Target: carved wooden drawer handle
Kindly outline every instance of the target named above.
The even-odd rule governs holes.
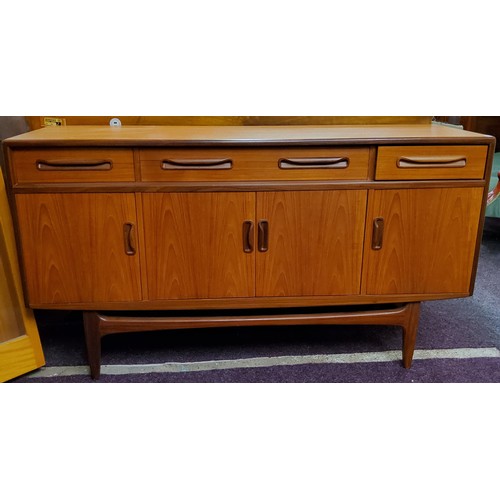
[[[418,156],[414,157],[400,157],[397,161],[397,168],[421,168],[444,167],[452,167],[456,168],[465,167],[467,161],[466,157],[460,156],[459,157],[455,156]]]
[[[201,170],[199,169],[208,170],[228,170],[232,168],[232,160],[227,158],[222,159],[166,159],[162,161],[162,170]]]
[[[323,168],[340,169],[347,168],[349,164],[349,158],[345,157],[331,157],[327,158],[281,158],[278,163],[280,169],[293,169],[316,168]]]
[[[86,171],[90,170],[95,171],[107,171],[112,169],[112,161],[99,159],[95,160],[65,159],[58,159],[56,160],[37,160],[37,169],[41,171],[56,171],[79,170]]]
[[[134,224],[128,222],[123,225],[124,242],[124,246],[126,255],[132,256],[136,254],[136,247],[135,228]]]

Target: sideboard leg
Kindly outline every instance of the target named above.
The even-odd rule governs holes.
[[[99,328],[99,317],[97,313],[93,312],[83,312],[84,329],[86,342],[88,360],[91,372],[92,379],[96,380],[100,378],[101,358],[101,336]]]
[[[407,304],[407,317],[404,325],[403,325],[403,366],[408,369],[411,367],[414,351],[416,340],[419,321],[420,307],[420,302]]]
[[[128,316],[110,316],[93,311],[83,313],[85,335],[91,375],[93,379],[99,379],[101,367],[101,343],[102,337],[110,334],[145,331],[174,330],[194,328],[204,328],[246,326],[343,324],[350,325],[394,325],[401,326],[403,330],[403,366],[407,369],[411,367],[418,327],[420,310],[420,302],[397,305],[390,309],[383,308],[379,310],[334,312],[319,312],[291,314],[281,314],[201,316],[170,316],[166,317]]]

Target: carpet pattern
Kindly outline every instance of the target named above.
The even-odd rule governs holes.
[[[500,383],[500,357],[495,358],[445,359],[423,360],[416,362],[410,370],[405,370],[399,362],[367,363],[363,362],[332,365],[328,364],[318,364],[230,369],[199,371],[188,371],[184,373],[143,373],[120,375],[102,375],[96,383],[117,383],[121,382],[138,383],[309,383],[424,383],[463,383],[467,382],[484,383]],[[89,382],[89,375],[68,375],[43,378],[44,383],[82,383]],[[27,378],[23,382],[38,382],[43,379]]]

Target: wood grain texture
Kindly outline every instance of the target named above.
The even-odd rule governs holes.
[[[391,147],[385,146],[378,148],[375,180],[408,180],[445,179],[483,179],[488,151],[488,146],[430,146],[423,145],[419,146],[395,146]],[[438,164],[426,167],[422,166],[406,167],[402,168],[397,166],[398,160],[404,157],[432,157],[436,159],[453,156],[466,158],[466,165],[462,167],[448,167]]]
[[[255,258],[253,253],[245,253],[243,249],[243,223],[247,220],[254,220],[255,210],[255,193],[166,193],[164,194],[142,194],[143,206],[145,245],[149,292],[149,299],[172,299],[238,297],[246,297],[255,295]]]
[[[164,149],[152,148],[140,150],[141,164],[141,177],[143,181],[188,182],[206,181],[215,182],[219,181],[270,180],[357,180],[367,180],[368,173],[369,148],[305,148],[220,148],[202,149],[174,148]],[[166,159],[198,159],[227,158],[232,160],[232,168],[227,170],[162,170],[162,161]],[[279,160],[283,158],[297,158],[347,157],[349,164],[347,168],[337,169],[305,168],[290,170],[279,169]]]
[[[264,253],[257,253],[257,296],[339,295],[359,293],[365,216],[367,195],[366,191],[320,191],[318,192],[289,192],[257,193],[257,220],[267,220],[269,224],[269,250]]]
[[[352,145],[365,146],[375,144],[395,145],[402,142],[406,144],[465,143],[494,144],[495,138],[446,126],[432,125],[413,125],[291,126],[254,126],[250,127],[232,126],[129,126],[122,127],[84,126],[46,127],[4,140],[5,146],[18,148],[25,147],[112,147],[116,146],[181,147],[208,146],[212,147],[239,146],[330,146],[350,147]]]
[[[133,153],[131,149],[103,148],[92,148],[78,149],[64,148],[58,149],[49,148],[45,149],[12,150],[11,158],[13,173],[13,180],[15,184],[32,183],[93,182],[122,182],[135,180]],[[40,161],[51,161],[52,159],[58,162],[67,161],[68,166],[76,162],[88,160],[102,160],[109,161],[112,169],[99,171],[82,168],[75,170],[70,168],[65,170],[63,166],[53,170],[41,170],[36,167]]]
[[[410,189],[371,191],[369,197],[364,258],[363,289],[366,294],[404,294],[467,293],[470,287],[471,274],[482,205],[483,188],[441,188],[439,189]],[[372,250],[372,221],[378,217],[384,218],[384,230],[382,250]]]
[[[141,299],[139,257],[125,255],[124,247],[123,224],[127,222],[137,225],[134,194],[71,194],[46,194],[16,195],[25,270],[27,276],[29,301],[35,303],[63,303],[85,301],[136,301]]]

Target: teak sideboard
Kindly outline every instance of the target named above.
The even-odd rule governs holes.
[[[403,365],[411,367],[421,301],[471,296],[473,291],[488,183],[496,139],[446,126],[428,124],[388,126],[177,126],[101,127],[85,126],[48,127],[5,140],[9,197],[16,227],[26,304],[33,309],[82,309],[92,378],[99,378],[101,337],[111,333],[218,326],[292,324],[390,324],[403,326]]]

